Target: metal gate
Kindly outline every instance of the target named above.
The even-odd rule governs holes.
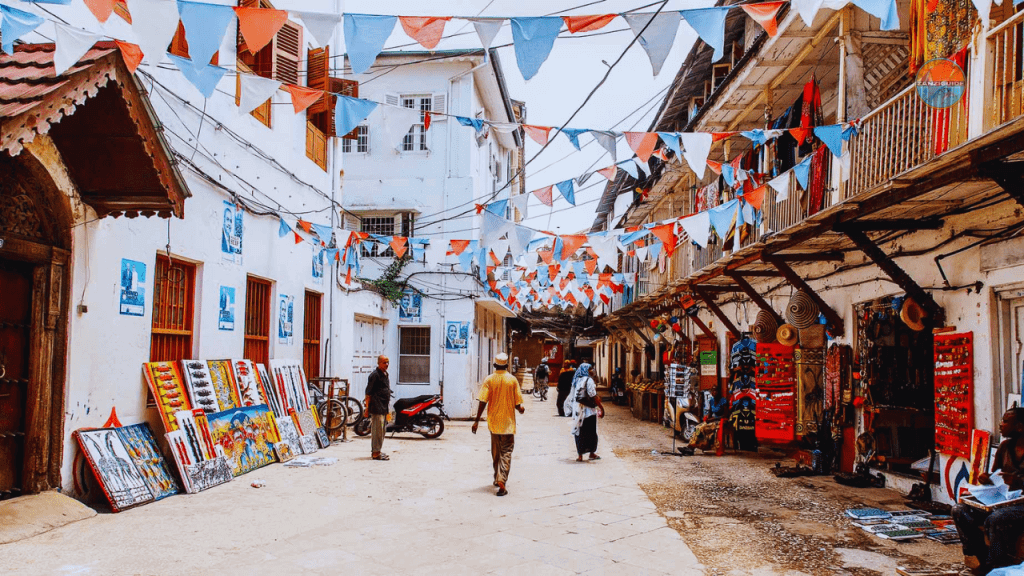
[[[22,467],[24,459],[27,390],[29,382],[29,345],[31,333],[31,321],[33,277],[33,265],[0,259],[0,500],[19,495],[22,488]]]

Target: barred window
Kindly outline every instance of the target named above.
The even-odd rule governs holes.
[[[398,381],[402,384],[430,384],[430,327],[400,327],[399,373]]]
[[[404,95],[400,98],[402,107],[417,109],[420,111],[420,122],[412,126],[409,131],[403,139],[402,148],[403,151],[428,151],[427,138],[424,122],[425,114],[432,111],[432,97],[429,95]]]
[[[349,139],[342,139],[342,153],[368,153],[368,126],[364,125],[361,125],[356,128],[357,139],[353,150],[353,140]]]

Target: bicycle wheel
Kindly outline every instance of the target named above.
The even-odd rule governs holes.
[[[348,419],[348,413],[346,405],[337,399],[331,399],[318,405],[318,414],[322,424],[330,434],[340,431],[343,424]]]
[[[344,404],[347,410],[346,426],[353,427],[363,420],[364,416],[363,404],[356,398],[349,396],[344,396],[337,399]]]
[[[369,418],[362,418],[354,427],[354,431],[357,436],[365,437],[371,433],[371,424]]]

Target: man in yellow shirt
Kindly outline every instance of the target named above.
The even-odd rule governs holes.
[[[515,409],[521,414],[525,412],[519,381],[507,371],[508,355],[502,352],[494,360],[495,372],[484,381],[478,396],[479,404],[476,418],[471,431],[476,434],[481,416],[486,406],[488,428],[491,435],[491,447],[494,471],[494,485],[498,487],[497,496],[503,496],[507,494],[506,484],[510,468],[516,430]]]

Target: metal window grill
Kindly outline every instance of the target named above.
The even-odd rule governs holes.
[[[365,233],[389,236],[395,235],[395,220],[394,216],[368,216],[361,219],[361,231]],[[394,257],[394,252],[389,246],[383,245],[373,242],[360,242],[362,256],[391,258]]]
[[[430,327],[400,327],[399,369],[399,383],[430,383]]]
[[[270,282],[256,277],[249,277],[247,281],[245,313],[245,328],[243,357],[257,363],[262,363],[269,367],[270,304],[272,295]]]

